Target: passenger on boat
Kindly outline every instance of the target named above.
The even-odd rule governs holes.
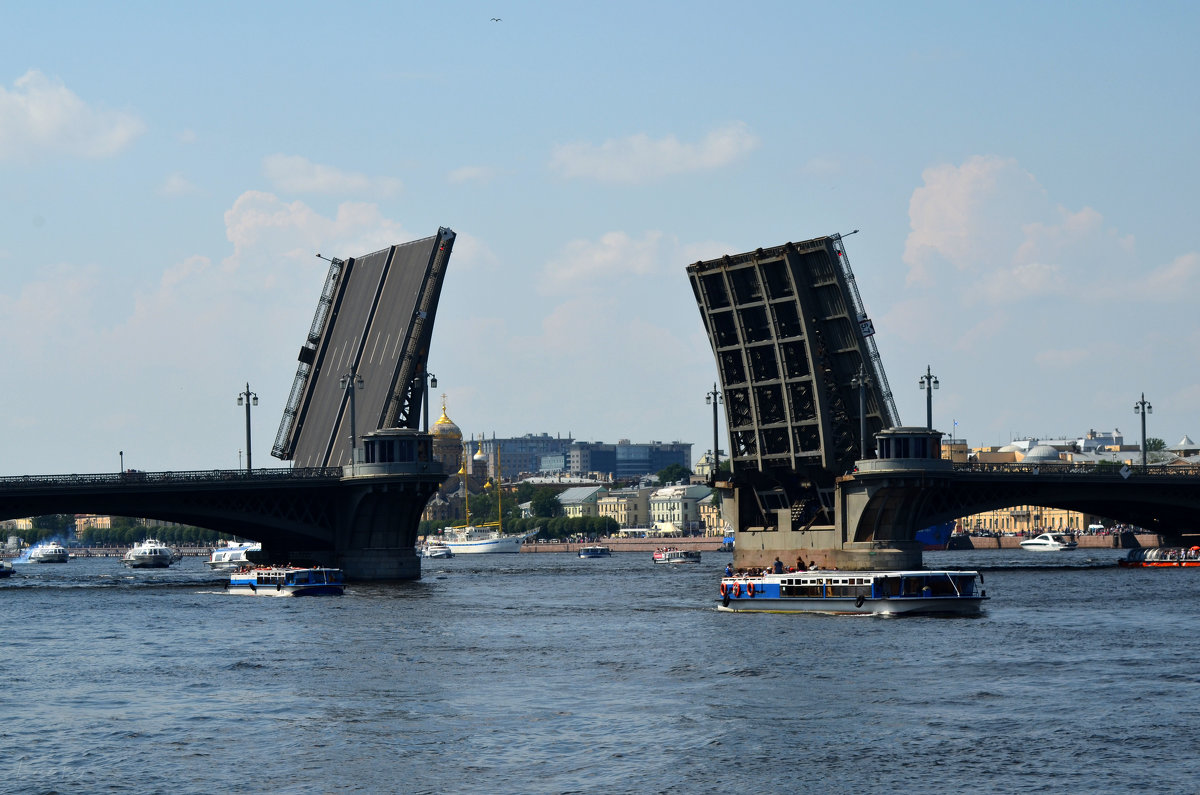
[[[804,563],[802,557],[797,557],[796,571],[802,572],[808,570]]]
[[[733,576],[733,570],[731,564],[727,564],[725,568],[724,575],[725,577],[729,577]]]
[[[778,574],[784,573],[784,567],[779,557],[777,556],[774,561],[773,566],[773,573]]]

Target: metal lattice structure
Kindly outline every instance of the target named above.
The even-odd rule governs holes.
[[[427,360],[438,299],[455,237],[454,231],[442,227],[436,235],[355,258],[332,261],[313,321],[299,355],[299,365],[272,452],[278,458],[294,461],[296,467],[338,466],[349,463],[352,414],[356,415],[354,432],[358,435],[386,427],[419,428]],[[341,388],[341,379],[351,373],[362,381],[351,408],[350,390]],[[350,378],[351,390],[358,379]]]
[[[873,329],[858,296],[840,235],[834,235],[689,265],[687,271],[717,362],[729,434],[735,486],[752,499],[739,499],[739,526],[769,526],[776,511],[790,508],[794,523],[812,522],[820,512],[831,513],[834,477],[852,469],[860,451],[859,392],[851,383],[862,367],[867,376],[866,423],[867,436],[900,423],[873,339]]]

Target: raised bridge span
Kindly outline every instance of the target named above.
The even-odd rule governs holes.
[[[299,351],[298,367],[273,450],[275,456],[294,463],[292,467],[252,470],[33,476],[0,478],[0,519],[56,513],[95,513],[165,520],[204,527],[262,542],[264,559],[281,562],[311,561],[343,568],[350,579],[409,579],[421,576],[414,547],[421,511],[444,477],[440,464],[432,459],[430,437],[419,428],[421,408],[427,401],[427,357],[441,288],[456,234],[444,226],[434,235],[358,257],[332,259],[312,323]]]
[[[859,294],[842,235],[832,235],[694,263],[686,269],[716,363],[730,447],[732,476],[715,484],[721,494],[723,518],[735,534],[735,563],[746,568],[769,564],[778,555],[789,563],[799,556],[843,568],[883,569],[920,566],[921,556],[914,534],[925,526],[989,509],[1024,504],[1071,508],[1127,522],[1170,536],[1191,531],[1200,512],[1200,476],[1194,471],[1131,470],[1125,475],[1069,468],[958,469],[940,458],[940,431],[910,428],[918,435],[928,430],[924,460],[878,461],[876,438],[903,429],[874,340],[875,329]]]

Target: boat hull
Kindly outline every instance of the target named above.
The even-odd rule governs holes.
[[[719,610],[731,612],[811,613],[835,615],[923,615],[974,616],[980,613],[987,593],[975,587],[979,574],[973,571],[910,570],[906,571],[862,572],[834,570],[730,577],[721,579]]]
[[[719,604],[717,610],[730,612],[815,613],[830,615],[927,615],[972,616],[981,614],[982,597],[966,598],[957,597],[947,598],[910,598],[866,599],[859,605],[854,598],[802,599],[790,599],[744,598],[731,599],[729,605]]]
[[[154,558],[127,558],[123,560],[124,565],[130,568],[168,568],[172,562],[171,558],[152,557]]]

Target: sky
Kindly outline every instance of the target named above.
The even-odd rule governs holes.
[[[245,411],[235,401],[247,385],[260,399],[251,412],[254,466],[286,466],[270,455],[297,363],[331,257],[354,257],[451,228],[458,234],[440,300],[430,362],[451,418],[469,435],[561,434],[588,441],[691,441],[696,459],[711,447],[714,359],[684,270],[690,262],[859,229],[845,244],[903,422],[924,424],[926,367],[937,377],[933,425],[976,446],[1117,430],[1137,444],[1141,394],[1152,406],[1145,433],[1174,445],[1185,433],[1200,438],[1200,227],[1198,223],[1200,6],[1187,3],[1030,2],[459,3],[4,3],[0,47],[0,475],[236,468],[245,452]]]

